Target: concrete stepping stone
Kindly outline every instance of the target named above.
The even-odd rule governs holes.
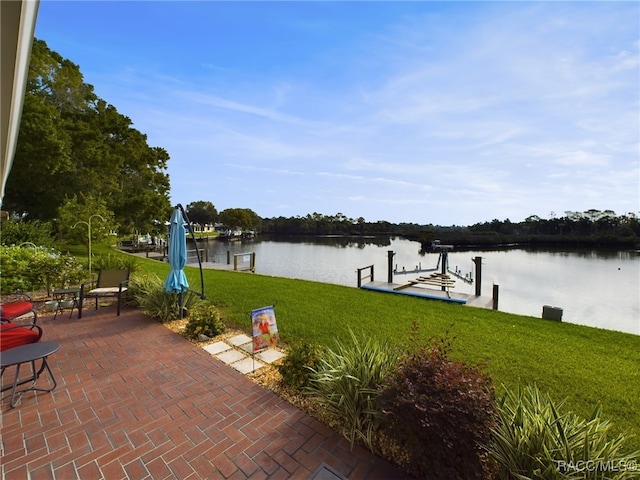
[[[216,355],[232,348],[232,346],[223,341],[219,341],[209,345],[206,345],[203,349],[212,355]]]
[[[236,362],[229,365],[241,373],[244,374],[250,373],[261,368],[265,366],[263,363],[256,359],[246,358],[240,361]]]
[[[254,354],[253,349],[253,342],[252,338],[244,334],[240,334],[228,339],[210,344],[203,347],[203,349],[226,364],[231,366],[238,371],[244,374],[250,373],[285,356],[285,354],[275,349],[267,349]]]
[[[285,354],[279,351],[272,349],[268,349],[256,354],[256,357],[262,361],[269,364],[285,356]]]
[[[230,349],[216,355],[215,356],[222,361],[228,365],[243,359],[247,357],[240,351],[234,349]]]
[[[240,334],[228,339],[227,342],[234,346],[239,346],[249,342],[252,342],[252,338],[244,334]]]

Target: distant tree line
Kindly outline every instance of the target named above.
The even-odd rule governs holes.
[[[479,223],[469,226],[453,226],[421,225],[413,223],[394,224],[387,221],[367,222],[361,217],[354,219],[339,213],[335,215],[309,214],[305,216],[268,218],[262,219],[262,233],[297,235],[398,235],[422,242],[427,249],[434,240],[459,246],[499,246],[508,244],[550,246],[605,246],[638,248],[640,240],[640,221],[635,214],[617,215],[611,210],[599,211],[594,209],[583,212],[565,212],[565,216],[558,217],[551,213],[551,218],[545,219],[533,214],[522,222],[512,222],[508,219]]]
[[[552,214],[550,219],[543,219],[536,215],[529,216],[523,222],[512,222],[508,219],[502,221],[495,219],[489,222],[478,223],[467,227],[432,227],[416,238],[422,242],[424,248],[428,247],[432,240],[437,239],[444,243],[462,246],[497,246],[513,244],[533,246],[606,247],[640,248],[640,220],[635,214],[617,215],[611,210],[600,211],[592,209],[584,212],[575,212],[567,211],[564,216],[558,217]]]
[[[362,235],[371,234],[392,233],[393,225],[387,222],[367,223],[361,216],[357,219],[350,218],[341,213],[333,215],[325,215],[315,212],[305,216],[268,218],[262,220],[264,233],[306,235]]]
[[[396,235],[420,241],[426,249],[435,240],[459,246],[500,246],[509,244],[551,246],[607,246],[638,247],[640,240],[640,221],[635,214],[617,215],[611,210],[590,210],[583,212],[565,212],[565,216],[559,217],[552,212],[548,220],[532,214],[520,223],[497,219],[468,226],[441,226],[430,224],[402,223],[396,224],[385,221],[367,222],[363,217],[351,218],[341,213],[326,215],[315,212],[304,216],[261,218],[250,209],[228,209],[218,214],[211,202],[194,202],[186,207],[190,220],[196,223],[210,223],[219,222],[230,228],[252,229],[265,234],[292,235],[334,235],[347,236]]]

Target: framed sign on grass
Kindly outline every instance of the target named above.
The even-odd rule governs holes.
[[[274,306],[268,306],[253,310],[251,311],[252,324],[252,329],[254,352],[260,351],[273,346],[277,345],[279,338],[275,315]]]

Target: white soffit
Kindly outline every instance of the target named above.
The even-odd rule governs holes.
[[[1,62],[0,135],[0,205],[4,196],[6,182],[12,165],[15,152],[27,80],[30,56],[39,4],[39,0],[0,0],[1,50],[0,58]]]

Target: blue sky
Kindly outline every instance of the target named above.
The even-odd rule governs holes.
[[[445,225],[468,225],[494,219],[520,221],[533,214],[542,217],[592,209],[640,213],[640,8],[635,2],[67,2],[41,0],[35,35],[64,57],[76,63],[95,93],[133,121],[133,126],[148,136],[148,144],[168,150],[172,203],[211,201],[219,211],[228,208],[250,208],[262,217],[341,213],[352,218]]]

